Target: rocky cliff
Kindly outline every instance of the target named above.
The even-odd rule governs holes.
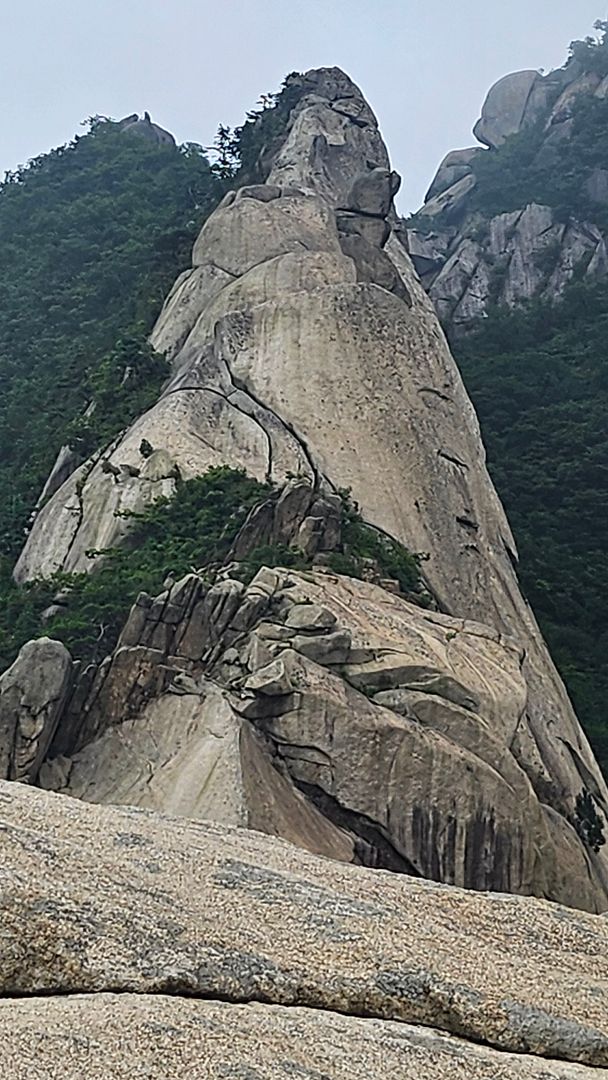
[[[151,342],[172,360],[172,375],[157,403],[114,442],[68,475],[40,510],[16,568],[17,580],[90,569],[89,552],[122,542],[132,513],[215,464],[238,466],[279,490],[263,525],[274,537],[315,557],[340,547],[336,527],[337,489],[350,488],[367,522],[426,559],[423,573],[435,610],[427,612],[383,582],[360,584],[319,567],[309,574],[262,572],[247,589],[226,569],[210,588],[206,573],[175,582],[158,598],[140,598],[115,652],[102,663],[64,679],[66,659],[60,647],[45,661],[49,682],[31,703],[28,653],[2,678],[3,724],[9,747],[5,774],[98,801],[125,801],[258,827],[325,854],[470,886],[532,893],[598,911],[608,906],[607,860],[589,829],[608,809],[608,792],[517,582],[515,544],[486,470],[477,421],[430,302],[412,266],[392,203],[398,184],[373,115],[357,87],[337,68],[288,79],[289,102],[281,132],[260,147],[258,182],[229,193],[203,227],[193,251],[193,265],[176,281],[154,330]]]
[[[571,280],[593,280],[607,275],[608,267],[606,207],[608,203],[608,161],[600,133],[605,129],[608,104],[608,78],[597,60],[607,48],[603,42],[575,56],[562,68],[543,76],[537,71],[519,71],[500,80],[489,92],[473,134],[483,146],[452,151],[443,160],[427,194],[424,205],[408,225],[408,246],[413,262],[445,326],[461,331],[496,305],[516,306],[532,299],[556,300]]]

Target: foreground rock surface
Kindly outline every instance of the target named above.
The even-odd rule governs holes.
[[[227,1077],[237,1080],[274,1080],[296,1076],[308,1080],[352,1080],[353,1076],[379,1080],[445,1080],[591,1080],[604,1072],[594,1068],[499,1052],[420,1026],[340,1015],[325,1011],[255,1004],[238,1005],[209,1001],[193,1001],[160,995],[99,994],[0,1002],[0,1068],[6,1080],[93,1080],[132,1080],[135,1076],[153,1080],[186,1080]]]
[[[570,1066],[501,1057],[504,1051],[589,1065],[591,1077],[608,1064],[608,920],[534,900],[473,893],[320,859],[259,834],[117,808],[96,807],[15,784],[0,783],[0,823],[3,846],[1,907],[0,996],[33,995],[34,1001],[1,1001],[0,1029],[6,1037],[2,1053],[11,1055],[30,1033],[44,1032],[43,1054],[61,1046],[72,1071],[105,1042],[109,1054],[137,1055],[138,1039],[161,1046],[172,1026],[177,1069],[191,1039],[205,1040],[211,1024],[219,1047],[226,1046],[222,1012],[230,1023],[231,1054],[256,1053],[262,1069],[279,1068],[299,1031],[299,1054],[340,1077],[344,1050],[352,1042],[352,1076],[367,1075],[387,1037],[387,1060],[411,1070],[402,1075],[440,1076],[443,1065],[461,1066],[460,1076],[576,1077],[579,1073]],[[161,999],[101,997],[117,993],[223,1000],[230,1005],[174,1001],[160,1019]],[[285,1011],[233,1009],[234,1004],[253,1003],[323,1009],[323,1015]],[[494,1052],[441,1038],[437,1029],[493,1048]],[[399,1021],[437,1030],[413,1032],[402,1024],[386,1027],[378,1021]],[[20,1077],[13,1060],[2,1075]],[[86,1029],[85,1043],[76,1044],[78,1033]],[[45,997],[36,1020],[37,998]],[[252,1049],[251,1026],[259,1035]]]

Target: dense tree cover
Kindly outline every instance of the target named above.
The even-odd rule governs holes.
[[[573,41],[570,47],[569,63],[573,63],[584,72],[593,72],[599,74],[603,77],[608,75],[608,22],[599,20],[593,26],[598,33],[597,37],[589,36],[581,41]]]
[[[269,489],[237,470],[217,467],[201,477],[180,484],[173,499],[160,499],[134,518],[128,540],[122,547],[99,553],[100,563],[92,572],[72,575],[58,574],[49,580],[34,582],[19,589],[11,589],[5,610],[0,609],[0,669],[8,666],[25,640],[45,633],[63,641],[75,657],[82,659],[101,659],[114,645],[131,605],[140,591],[158,595],[169,572],[179,577],[195,569],[207,566],[224,555],[251,507],[269,494]],[[46,623],[40,617],[58,593],[65,607]]]
[[[202,223],[225,188],[199,147],[160,146],[141,137],[122,133],[114,123],[94,119],[87,134],[7,175],[0,187],[0,291],[3,299],[0,329],[0,551],[12,558],[22,542],[24,525],[60,445],[77,428],[85,452],[95,439],[108,439],[155,397],[166,373],[161,362],[151,354],[144,339],[176,274],[189,264],[191,245]],[[78,420],[92,399],[98,406],[87,425]]]
[[[480,418],[491,473],[510,519],[519,548],[521,582],[604,769],[608,774],[608,633],[606,615],[608,600],[608,441],[605,434],[608,411],[608,285],[577,282],[568,289],[561,302],[553,305],[537,302],[520,311],[495,310],[474,333],[451,344]]]
[[[22,644],[45,633],[64,642],[76,659],[98,661],[114,647],[131,605],[141,591],[157,596],[169,574],[176,580],[195,569],[212,579],[215,570],[222,564],[236,535],[251,508],[264,500],[277,498],[280,491],[247,476],[244,471],[219,466],[192,480],[179,482],[173,498],[160,499],[135,516],[126,542],[119,548],[97,553],[100,564],[89,573],[55,575],[52,579],[36,581],[18,589],[4,581],[6,604],[0,608],[0,671],[12,662]],[[336,569],[363,578],[372,562],[378,572],[397,578],[404,589],[419,593],[419,602],[425,603],[418,558],[365,524],[346,492],[343,499],[343,543],[335,558],[344,560]],[[234,572],[242,581],[250,581],[261,566],[310,567],[312,561],[296,548],[268,544],[253,550]],[[58,596],[60,608],[50,617],[43,617]]]

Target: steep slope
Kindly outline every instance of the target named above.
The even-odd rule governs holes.
[[[350,488],[366,520],[413,551],[426,554],[425,579],[447,625],[442,677],[451,670],[449,643],[471,622],[485,625],[465,632],[497,642],[505,657],[521,657],[520,688],[512,714],[499,707],[502,731],[493,733],[486,753],[481,729],[493,720],[487,713],[471,743],[474,766],[454,717],[447,722],[454,780],[429,833],[437,756],[430,754],[420,776],[426,836],[399,836],[400,855],[433,876],[539,893],[598,910],[606,906],[606,858],[576,825],[576,808],[583,795],[605,813],[608,793],[530,612],[518,589],[512,535],[487,473],[476,418],[430,302],[419,283],[403,244],[391,201],[398,184],[371,110],[354,84],[336,68],[287,79],[282,137],[274,130],[258,161],[264,181],[229,193],[204,226],[194,246],[193,267],[178,278],[152,334],[151,343],[170,358],[174,373],[158,402],[109,447],[72,473],[41,509],[16,568],[17,579],[90,569],[87,551],[111,546],[125,536],[125,511],[140,511],[156,494],[178,492],[180,481],[220,464],[244,467],[252,477],[280,485],[296,473],[314,498],[331,499],[337,488]],[[480,770],[471,786],[463,827],[464,843],[476,853],[467,871],[451,853],[442,871],[440,851],[458,816],[457,793],[472,768]],[[70,754],[131,714],[120,708],[114,719],[108,704],[93,731],[84,728],[87,680],[77,694]],[[190,658],[198,676],[221,638],[205,602],[197,611],[197,651]],[[531,809],[528,818],[493,788],[491,774],[516,775]],[[363,741],[376,742],[377,714],[358,701],[344,707],[362,709]],[[377,798],[385,802],[393,784],[408,786],[396,754]],[[412,737],[419,718],[393,710],[382,720]],[[328,666],[355,663],[344,638],[337,654],[316,653]],[[414,689],[399,671],[379,689]],[[364,789],[377,785],[377,771],[365,764],[360,777]],[[145,699],[159,696],[158,683],[142,675]],[[228,624],[236,612],[223,594],[219,609]],[[105,683],[112,659],[93,677],[93,687]],[[253,628],[242,615],[230,630],[243,633]],[[334,692],[329,681],[319,698],[323,709]],[[158,651],[163,664],[173,638],[166,636]],[[384,821],[381,830],[393,840],[400,828]],[[182,616],[171,598],[169,622]],[[374,642],[383,620],[379,598]],[[480,655],[477,682],[488,678]],[[97,781],[92,774],[79,780],[81,787]],[[306,509],[297,525],[317,516]],[[226,597],[239,595],[226,581]],[[367,650],[383,653],[381,640]],[[325,789],[340,804],[338,789]],[[249,669],[257,672],[263,650]],[[315,752],[326,753],[314,735]],[[295,724],[305,720],[297,705]],[[369,815],[365,801],[356,812]]]
[[[25,1080],[35,1076],[71,1078],[191,1077],[403,1077],[410,1080],[443,1080],[445,1076],[474,1080],[599,1080],[608,1064],[608,921],[535,900],[477,894],[328,862],[264,835],[124,809],[93,807],[16,785],[0,784],[0,824],[3,836],[2,953],[0,960],[0,1067],[7,1080]]]
[[[432,184],[426,204],[409,224],[408,238],[412,258],[452,340],[455,355],[480,417],[491,471],[514,528],[521,559],[521,580],[604,770],[608,770],[608,728],[604,711],[608,679],[604,612],[608,593],[605,519],[608,494],[605,418],[608,402],[606,327],[608,289],[606,249],[608,190],[608,43],[605,24],[599,24],[597,39],[574,43],[566,66],[545,76],[524,71],[504,78],[490,91],[474,133],[490,147],[449,153]]]

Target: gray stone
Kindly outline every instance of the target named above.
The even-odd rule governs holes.
[[[476,179],[473,173],[466,175],[448,188],[429,200],[424,206],[423,211],[424,217],[433,219],[441,217],[442,225],[451,223],[462,215],[465,206],[469,195],[476,185]]]
[[[307,658],[321,665],[339,665],[344,663],[348,660],[351,644],[351,633],[346,630],[340,629],[333,632],[308,637],[300,634],[293,638],[291,643],[293,648]]]
[[[493,149],[502,145],[507,137],[518,132],[522,124],[530,96],[541,77],[536,70],[525,70],[508,75],[501,79],[491,88],[483,105],[481,118],[474,127],[474,134],[479,141]]]
[[[472,164],[474,160],[482,151],[477,147],[452,151],[445,156],[439,167],[432,183],[423,201],[426,203],[449,188],[458,181],[472,172]]]
[[[69,446],[65,445],[59,451],[57,457],[37,502],[37,506],[41,506],[61,487],[64,482],[75,470],[81,463],[82,457]]]
[[[344,208],[353,211],[383,218],[387,216],[390,210],[393,198],[399,189],[401,181],[399,175],[387,169],[378,167],[361,173],[355,178],[347,198]]]
[[[184,1062],[197,1062],[210,1076],[232,1080],[275,1080],[277,1076],[306,1080],[364,1080],[367,1076],[379,1080],[443,1080],[447,1077],[466,1076],[466,1080],[596,1080],[599,1070],[523,1054],[510,1054],[457,1038],[433,1028],[340,1014],[333,1011],[255,1003],[247,1004],[194,1000],[181,996],[100,993],[34,998],[0,1003],[0,1068],[4,1076],[15,1080],[60,1077],[64,1080],[81,1080],[85,1066],[88,1080],[132,1080],[134,1075],[161,1080],[161,1075],[182,1078]],[[38,1038],[41,1027],[46,1031],[44,1039]],[[14,1062],[19,1061],[19,1074],[14,1072]]]
[[[301,667],[296,653],[290,649],[284,651],[278,658],[250,675],[245,682],[244,689],[272,697],[290,694],[296,691],[301,681]]]
[[[431,1080],[459,1072],[466,1077],[501,1078],[585,1077],[577,1070],[568,1073],[565,1061],[587,1064],[594,1079],[608,1063],[607,996],[601,991],[608,977],[608,921],[533,899],[482,894],[341,865],[259,833],[145,813],[131,808],[99,807],[16,784],[0,784],[0,812],[3,830],[0,979],[3,1076],[49,1076],[63,1048],[57,1075],[81,1077],[101,1037],[109,1041],[116,1058],[104,1058],[91,1080],[106,1078],[115,1062],[129,1062],[131,1046],[125,1026],[104,1011],[106,992],[135,995],[140,1004],[159,1002],[164,1012],[148,1013],[141,1050],[161,1040],[184,1061],[184,1046],[174,1030],[175,1009],[194,1009],[193,1030],[220,1047],[211,1067],[244,1043],[236,1022],[204,1024],[202,1009],[243,1005],[251,1026],[253,1059],[268,1080],[278,1072],[268,1055],[275,1046],[256,1002],[288,1007],[296,1027],[281,1032],[281,1060],[297,1051],[306,1063],[319,1065],[317,1076],[375,1076],[386,1052],[392,1075]],[[347,1054],[338,1073],[335,1053],[324,1059],[305,1019],[293,1006],[304,1001],[315,1010],[315,1023],[345,1024],[331,1012],[396,1022],[391,1030],[374,1023],[369,1034],[377,1056],[360,1061]],[[404,1073],[394,1039],[402,1049],[413,1039],[433,1047],[432,1072],[416,1057]],[[90,1026],[74,1012],[82,994],[94,995],[101,1012],[88,1010]],[[75,1063],[58,1037],[84,1031],[87,1039],[74,1045]],[[474,1046],[450,1039],[442,1056],[440,1037],[430,1028],[451,1032]],[[484,1074],[472,1070],[491,1047],[496,1052]],[[73,1018],[54,1027],[53,1013],[63,1009]],[[13,1072],[14,1063],[32,1063],[33,1070]],[[537,1064],[519,1055],[541,1055]],[[340,1046],[339,1026],[330,1040]],[[173,1058],[162,1059],[162,1076]],[[400,1025],[420,1025],[413,1032]]]
[[[172,134],[150,120],[149,113],[145,113],[143,118],[139,118],[138,114],[133,114],[118,122],[118,127],[123,133],[141,138],[159,145],[172,146],[176,145],[175,140]]]
[[[0,677],[0,775],[2,779],[35,782],[63,711],[72,683],[72,662],[69,652],[61,642],[43,637],[24,644],[15,661]]]
[[[373,217],[346,211],[337,212],[336,220],[339,233],[345,236],[360,236],[375,247],[383,248],[391,232],[391,226],[382,218]]]
[[[289,611],[285,622],[286,626],[295,630],[323,631],[332,629],[336,624],[336,616],[328,609],[316,604],[296,604]]]
[[[352,258],[356,268],[357,280],[366,283],[375,284],[404,300],[411,306],[411,297],[408,289],[390,258],[386,252],[370,243],[361,235],[347,235],[340,238],[340,243],[344,254]]]
[[[596,167],[585,182],[585,189],[587,194],[591,200],[599,205],[608,205],[608,170]]]

